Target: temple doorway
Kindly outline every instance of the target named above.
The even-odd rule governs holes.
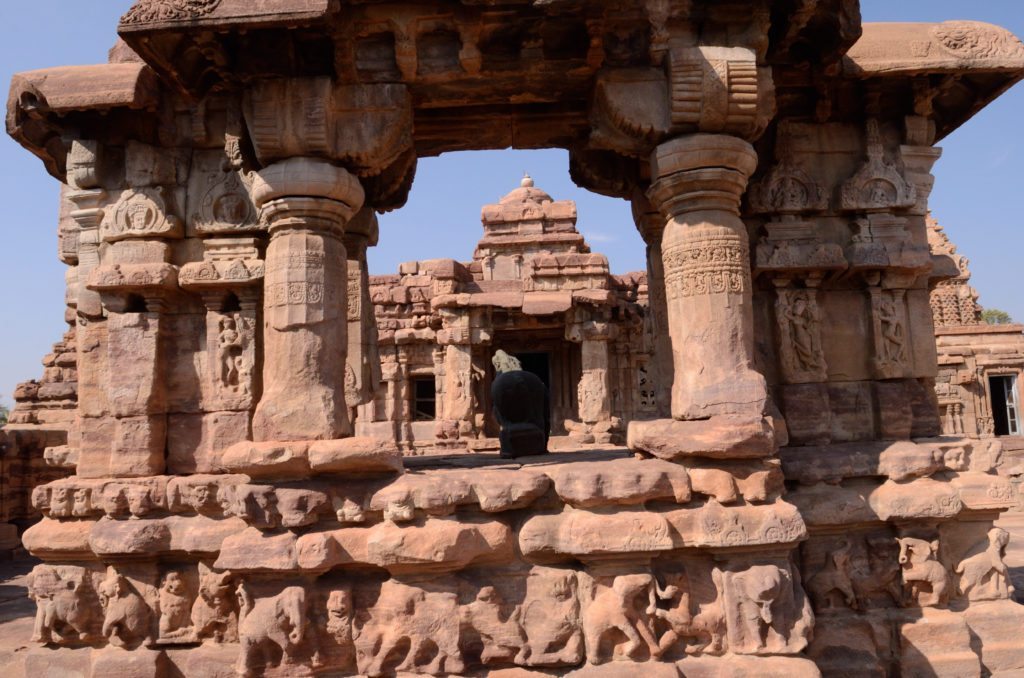
[[[551,435],[566,435],[565,420],[578,418],[577,387],[582,373],[580,345],[564,339],[564,325],[542,329],[497,332],[487,357],[487,376],[483,383],[486,406],[485,434],[491,437],[497,437],[499,426],[493,414],[490,398],[490,385],[496,375],[491,361],[494,351],[500,348],[519,359],[523,369],[537,375],[544,383],[548,390],[551,410]]]
[[[514,355],[520,362],[524,371],[530,372],[537,376],[544,384],[546,388],[550,391],[551,385],[551,353],[547,351],[541,352],[521,352]]]

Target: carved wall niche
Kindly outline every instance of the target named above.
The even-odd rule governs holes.
[[[867,159],[853,176],[840,187],[839,204],[841,210],[861,214],[852,222],[855,230],[846,254],[854,268],[894,267],[916,269],[925,267],[929,260],[929,253],[926,245],[914,243],[907,229],[907,219],[897,214],[906,213],[917,204],[917,190],[904,176],[902,157],[897,150],[895,160],[887,157],[886,146],[879,123],[875,118],[868,118],[865,139]]]
[[[245,172],[239,169],[225,153],[216,151],[197,151],[193,157],[193,168],[190,175],[189,194],[188,225],[198,235],[223,235],[265,230],[265,226],[259,223],[257,211],[250,198],[251,179]]]
[[[814,271],[843,269],[847,264],[839,244],[824,241],[818,224],[806,215],[824,212],[828,207],[828,195],[824,188],[806,171],[797,157],[795,139],[801,135],[798,125],[782,123],[777,130],[775,150],[777,161],[749,190],[749,205],[752,213],[768,215],[769,220],[764,226],[766,234],[758,243],[755,250],[755,271]]]

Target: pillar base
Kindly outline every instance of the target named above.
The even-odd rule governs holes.
[[[702,420],[684,421],[669,419],[630,422],[627,435],[627,446],[634,451],[646,453],[659,458],[673,461],[693,457],[725,459],[759,458],[772,456],[776,451],[778,444],[775,428],[771,419],[767,417],[747,417],[735,415],[725,415]]]

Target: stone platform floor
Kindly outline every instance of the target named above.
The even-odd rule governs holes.
[[[0,675],[4,678],[24,678],[23,656],[31,646],[29,639],[32,632],[35,613],[35,604],[27,595],[27,575],[39,561],[27,555],[19,555],[13,558],[0,561]]]

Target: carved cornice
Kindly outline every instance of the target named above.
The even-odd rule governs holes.
[[[138,0],[119,21],[122,26],[129,26],[139,24],[168,21],[193,19],[209,15],[217,8],[222,0]]]

